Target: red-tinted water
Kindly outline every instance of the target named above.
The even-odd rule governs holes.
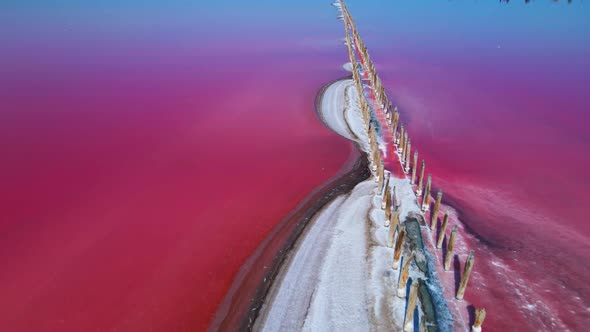
[[[412,138],[412,145],[426,161],[427,173],[432,173],[434,189],[442,188],[445,193],[443,201],[455,208],[460,220],[461,246],[458,250],[462,265],[470,248],[476,251],[475,269],[467,291],[465,304],[453,301],[450,306],[465,307],[468,303],[488,309],[485,328],[502,331],[526,331],[583,330],[590,322],[590,288],[586,280],[590,269],[585,263],[590,256],[590,228],[584,220],[585,193],[590,183],[586,170],[590,165],[590,156],[584,152],[590,143],[590,131],[586,130],[590,73],[589,50],[578,32],[588,28],[583,6],[514,5],[437,3],[429,1],[429,6],[406,3],[363,5],[351,1],[349,6],[389,94],[400,107],[401,117]],[[455,290],[457,275],[444,273],[441,277],[450,299]],[[539,17],[552,17],[551,32]],[[462,308],[468,317],[472,308]]]
[[[0,331],[87,331],[96,330],[149,331],[204,331],[240,266],[278,222],[319,185],[337,173],[353,148],[349,143],[323,127],[313,112],[315,94],[323,84],[343,74],[333,57],[319,57],[311,61],[293,59],[268,50],[223,59],[226,53],[204,54],[197,48],[189,51],[175,43],[169,53],[132,46],[124,48],[135,61],[120,61],[127,58],[105,48],[93,54],[94,47],[85,45],[75,54],[63,51],[40,60],[32,56],[36,47],[20,46],[14,49],[23,56],[8,59],[11,65],[3,66],[0,136],[2,143],[0,250],[0,294]],[[328,49],[340,50],[335,37]]]

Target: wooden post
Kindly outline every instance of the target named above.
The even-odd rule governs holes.
[[[397,270],[399,267],[401,252],[402,246],[404,241],[406,230],[405,232],[405,228],[402,228],[398,235],[394,250],[393,262],[392,266],[394,270]]]
[[[480,309],[476,309],[475,312],[475,321],[473,326],[472,327],[471,332],[481,332],[482,330],[482,325],[484,320],[486,316],[486,312],[484,308]]]
[[[406,311],[404,326],[404,332],[410,332],[414,331],[414,315],[416,307],[417,301],[419,279],[417,280],[413,280],[410,289],[410,293],[408,299],[408,303]]]
[[[378,153],[378,192],[381,193],[383,189],[384,181],[384,167],[383,163],[381,159],[380,153]]]
[[[436,245],[437,250],[442,248],[442,244],[446,231],[446,229],[448,224],[448,220],[449,216],[448,211],[446,211],[444,217],[442,225],[438,238]]]
[[[387,106],[388,120],[387,125],[391,128],[392,128],[393,114],[393,105],[389,102]]]
[[[391,248],[393,245],[394,240],[396,231],[399,226],[399,211],[395,209],[392,213],[389,229],[387,240],[387,246]]]
[[[421,167],[421,171],[420,173],[418,185],[416,195],[417,193],[417,197],[420,197],[422,193],[422,189],[424,176],[425,170],[425,162],[426,161],[422,160]]]
[[[415,183],[417,171],[417,165],[418,155],[418,151],[415,151],[413,157],[412,171],[411,180],[411,184],[414,185]]]
[[[408,135],[406,130],[404,133],[402,149],[400,160],[403,165],[405,162],[405,157],[407,145],[407,139]]]
[[[400,275],[398,283],[397,294],[397,296],[401,298],[405,298],[406,296],[406,289],[407,283],[409,276],[409,270],[411,263],[415,256],[415,252],[412,252],[412,254],[408,256],[410,257],[405,257],[403,266]]]
[[[387,177],[384,189],[381,194],[382,194],[382,200],[381,209],[385,209],[386,205],[387,199],[386,195],[389,193],[389,185],[391,174],[392,173],[387,173]]]
[[[385,220],[384,225],[385,227],[389,227],[391,216],[391,199],[390,192],[391,191],[387,190],[387,199],[385,211]]]
[[[453,255],[454,246],[456,239],[457,229],[457,225],[455,225],[452,230],[451,233],[447,246],[447,252],[445,258],[444,264],[444,268],[445,272],[450,270],[451,262]]]
[[[470,250],[464,269],[461,279],[458,291],[457,292],[456,299],[461,301],[464,297],[465,290],[467,286],[473,267],[474,261],[474,250]]]
[[[373,147],[372,151],[371,168],[373,175],[376,181],[378,181],[377,176],[377,160],[376,151]]]
[[[399,224],[399,211],[398,209],[394,209],[390,215],[390,219],[389,226],[391,228],[397,228]],[[388,246],[391,247],[392,247],[393,243],[393,239],[395,234],[395,229],[391,235],[391,239],[388,238]]]
[[[422,210],[425,212],[429,210],[430,206],[429,207],[430,202],[430,198],[431,180],[431,176],[429,173],[424,193],[423,202],[422,206]]]
[[[438,215],[441,203],[443,193],[440,189],[437,194],[436,200],[435,203],[431,216],[431,230],[434,231],[436,227],[436,224],[438,219]]]
[[[405,173],[408,173],[410,169],[410,165],[411,147],[411,140],[408,139],[408,142],[406,150],[406,156],[405,169]]]
[[[403,147],[405,143],[404,142],[404,137],[405,129],[403,125],[403,123],[400,127],[400,136],[398,146],[398,153],[402,154],[401,153],[402,151],[402,147]]]
[[[406,134],[406,130],[405,126],[402,125],[402,132],[400,134],[400,147],[399,145],[400,151],[400,155],[403,150],[405,146],[405,138],[407,137]]]
[[[394,140],[394,144],[396,144],[400,141],[397,138],[397,130],[399,119],[399,113],[397,107],[395,107],[394,110],[392,128],[393,136]]]
[[[405,164],[408,145],[408,140],[409,142],[408,135],[408,131],[406,130],[404,134],[404,146],[403,146],[401,162],[404,164]]]

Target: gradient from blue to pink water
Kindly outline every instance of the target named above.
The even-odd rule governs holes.
[[[228,0],[211,2],[106,1],[102,2],[34,1],[1,4],[0,135],[2,142],[2,216],[0,241],[1,329],[15,331],[116,329],[133,330],[200,330],[206,327],[239,267],[270,230],[314,188],[336,173],[350,152],[350,145],[319,125],[312,112],[314,94],[325,83],[342,75],[339,67],[346,59],[341,22],[334,19],[336,11],[323,1],[274,2],[270,1],[242,2]],[[388,90],[399,105],[415,145],[433,173],[435,187],[440,186],[463,213],[463,221],[485,241],[473,245],[488,257],[499,257],[547,302],[566,304],[553,318],[575,331],[588,322],[589,292],[587,283],[590,229],[583,219],[587,199],[590,132],[586,129],[590,70],[590,10],[584,3],[520,2],[439,2],[349,1],[349,7]],[[526,323],[523,312],[504,305],[506,291],[491,299],[480,299],[468,292],[470,302],[489,304],[489,327],[506,330],[552,330],[551,317]],[[555,262],[567,262],[569,278],[555,272]],[[503,287],[497,276],[484,287]]]
[[[311,22],[301,27],[293,13],[300,10],[271,3],[213,2],[100,1],[10,2],[1,4],[0,119],[1,163],[0,284],[0,331],[85,331],[100,330],[149,331],[198,331],[206,329],[240,267],[271,230],[313,190],[337,173],[354,148],[324,127],[313,112],[315,94],[323,84],[343,75],[340,66],[345,55],[340,48],[341,27],[334,19],[333,7],[319,3],[303,7],[302,14]]]
[[[590,9],[584,3],[522,2],[435,2],[350,1],[348,5],[379,72],[391,96],[399,107],[412,139],[412,145],[426,161],[428,171],[432,173],[434,186],[445,191],[446,200],[460,212],[462,220],[471,232],[468,245],[476,250],[476,269],[466,298],[477,307],[484,307],[488,310],[487,327],[501,331],[582,330],[590,321],[590,286],[587,281],[590,269],[586,263],[590,257],[590,230],[585,211],[589,201],[586,195],[590,182],[587,170],[590,166],[590,131],[587,127],[590,89],[590,44],[586,39],[590,26]]]

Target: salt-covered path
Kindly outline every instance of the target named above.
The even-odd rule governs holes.
[[[278,275],[255,324],[255,331],[319,331],[342,330],[349,331],[400,330],[404,320],[406,299],[396,297],[399,270],[391,269],[393,250],[386,245],[389,228],[384,227],[384,212],[381,208],[381,198],[376,191],[377,186],[372,178],[357,185],[351,193],[337,197],[315,216]],[[342,80],[329,85],[322,97],[320,114],[326,124],[337,133],[357,143],[362,151],[369,151],[368,140],[358,105],[356,90],[351,80]],[[408,190],[397,190],[401,202],[400,219],[404,220],[409,213],[419,213],[415,198],[407,179],[396,179],[392,177],[391,184]],[[412,267],[410,274],[411,278],[423,277],[417,268]],[[417,312],[415,321],[420,320],[421,312]]]

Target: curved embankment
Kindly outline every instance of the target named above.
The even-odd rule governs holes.
[[[291,253],[296,242],[305,230],[307,225],[317,213],[341,195],[349,192],[359,183],[369,178],[368,160],[365,154],[356,149],[351,149],[351,155],[346,163],[335,177],[324,185],[313,192],[289,215],[282,220],[248,260],[237,274],[231,287],[218,309],[212,322],[209,327],[208,331],[251,331],[255,321],[280,268]],[[316,112],[327,87],[331,85],[331,83],[322,88],[316,98],[315,104]]]
[[[361,330],[400,330],[404,321],[406,298],[396,296],[399,270],[391,269],[393,249],[387,246],[389,229],[384,226],[384,212],[381,208],[382,199],[379,195],[375,181],[371,178],[356,185],[350,193],[341,193],[316,214],[280,270],[260,312],[253,329],[263,331],[288,331]],[[341,80],[331,84],[322,94],[317,114],[327,126],[342,136],[355,142],[361,151],[369,151],[368,138],[356,99],[358,95],[352,80]],[[430,281],[421,285],[420,298],[421,306],[415,318],[416,326],[423,316],[429,331],[450,330],[450,316],[440,293],[440,287],[431,271],[429,258],[420,247],[422,240],[418,224],[416,230],[404,246],[404,252],[417,251],[416,264],[412,264],[410,271],[411,282],[417,282],[418,278]],[[390,183],[391,187],[396,186],[400,209],[400,219],[416,223],[421,215],[408,179],[399,179],[392,177]],[[436,310],[433,304],[431,293],[435,294]]]

